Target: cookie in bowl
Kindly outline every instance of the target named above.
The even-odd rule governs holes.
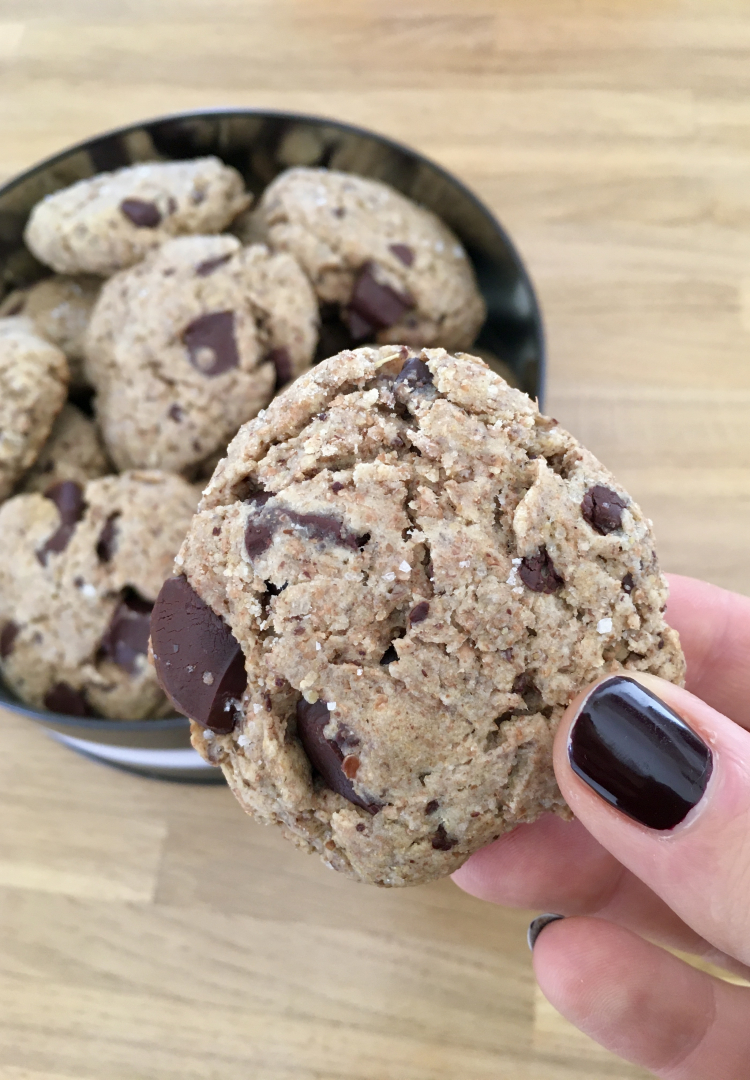
[[[184,473],[196,472],[204,460],[224,450],[239,427],[269,403],[277,385],[288,381],[310,365],[317,338],[317,305],[310,284],[292,255],[271,252],[261,244],[243,247],[233,235],[181,238],[167,242],[137,265],[116,275],[105,284],[93,313],[86,336],[87,376],[96,389],[96,412],[109,453],[118,468],[156,467]]]
[[[73,716],[100,716],[118,719],[141,719],[171,712],[147,658],[150,611],[199,500],[197,490],[180,477],[163,472],[145,471],[102,477],[81,485],[73,481],[57,482],[43,493],[18,494],[0,507],[0,671],[7,684],[26,704]]]
[[[33,208],[24,235],[27,246],[40,261],[60,274],[91,274],[107,276],[142,259],[149,251],[175,236],[219,232],[250,204],[251,199],[238,172],[213,156],[186,161],[140,163],[112,172],[102,172],[48,195]]]
[[[251,217],[251,231],[275,250],[289,252],[299,261],[313,284],[322,306],[322,342],[325,357],[336,351],[330,346],[338,339],[342,348],[347,342],[372,341],[462,349],[471,347],[487,312],[466,252],[457,238],[437,216],[380,181],[327,169],[296,168],[285,171],[267,187]]]

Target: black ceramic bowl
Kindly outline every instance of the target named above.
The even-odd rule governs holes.
[[[13,288],[31,283],[50,273],[24,248],[23,231],[31,208],[45,195],[88,176],[141,161],[186,159],[213,154],[240,171],[252,193],[258,194],[280,171],[295,165],[327,167],[382,180],[438,214],[457,234],[472,261],[489,313],[475,346],[486,359],[496,358],[521,389],[541,399],[544,379],[544,339],[540,311],[528,274],[508,235],[485,206],[452,175],[414,151],[376,133],[328,119],[274,111],[246,110],[209,110],[154,119],[94,137],[40,163],[0,188],[0,297]],[[146,775],[185,780],[212,781],[222,779],[219,770],[207,766],[190,746],[188,721],[183,718],[143,721],[117,721],[70,717],[24,706],[0,681],[0,705],[42,724],[58,739],[88,756]]]

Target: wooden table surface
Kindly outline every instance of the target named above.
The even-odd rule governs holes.
[[[549,338],[549,409],[608,464],[655,520],[664,566],[750,593],[750,4],[724,0],[35,0],[0,0],[0,180],[69,143],[117,124],[173,110],[214,105],[260,105],[322,113],[368,125],[415,146],[461,176],[495,209],[519,245],[539,290]],[[342,880],[244,817],[226,790],[140,780],[75,757],[28,724],[3,713],[0,783],[0,1080],[544,1080],[643,1077],[567,1027],[536,991],[524,937],[529,913],[493,908],[462,895],[448,880],[408,891],[378,891]]]

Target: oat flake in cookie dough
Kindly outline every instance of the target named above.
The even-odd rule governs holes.
[[[659,572],[650,524],[608,471],[567,433],[476,358],[427,349],[418,359],[405,348],[381,347],[342,353],[306,374],[238,433],[208,486],[176,563],[180,576],[167,583],[154,609],[152,632],[160,678],[175,702],[193,717],[194,745],[222,769],[242,806],[261,821],[278,823],[294,842],[359,880],[385,885],[413,884],[450,873],[475,850],[515,825],[564,806],[553,775],[551,749],[556,724],[574,692],[609,671],[641,669],[679,683],[685,670],[677,636],[662,620],[667,588]]]
[[[179,477],[157,471],[128,473],[93,480],[83,486],[72,481],[57,482],[42,493],[17,495],[0,507],[0,669],[7,684],[28,704],[71,715],[100,715],[116,719],[141,719],[171,711],[147,659],[150,611],[190,521],[197,502],[197,490]]]
[[[190,473],[210,456],[223,451],[242,423],[254,416],[271,399],[276,385],[290,380],[309,365],[317,338],[317,306],[309,283],[295,260],[285,253],[271,254],[263,244],[244,248],[234,236],[183,237],[168,242],[137,265],[114,276],[104,285],[86,335],[87,373],[97,392],[96,411],[108,449],[118,467],[155,467]]]
[[[26,244],[39,260],[62,274],[90,273],[107,276],[140,260],[153,248],[178,235],[220,232],[252,202],[239,173],[213,156],[189,161],[139,163],[113,172],[100,173],[47,196],[34,207],[25,231]]]
[[[322,305],[321,343],[324,357],[351,344],[366,341],[393,342],[458,349],[470,347],[485,317],[485,307],[464,249],[442,221],[389,186],[375,180],[324,169],[294,168],[283,173],[266,189],[251,220],[252,229],[274,249],[289,252],[298,259],[311,280]]]

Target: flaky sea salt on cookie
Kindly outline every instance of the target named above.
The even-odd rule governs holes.
[[[278,824],[297,845],[319,854],[328,865],[363,881],[392,886],[418,883],[452,872],[474,851],[517,824],[565,808],[552,771],[552,736],[567,704],[579,689],[610,671],[648,671],[679,683],[685,671],[678,639],[662,618],[667,591],[657,563],[651,524],[613,476],[571,436],[475,357],[384,347],[345,352],[307,373],[239,432],[209,484],[152,618],[152,640],[160,681],[178,708],[193,717],[194,744],[207,759],[221,766],[240,804],[260,821]]]
[[[149,251],[177,235],[218,233],[250,204],[251,199],[238,172],[213,156],[187,161],[141,163],[109,173],[100,173],[49,195],[34,207],[25,231],[25,242],[37,258],[61,274],[89,273],[107,276],[142,259]]]

